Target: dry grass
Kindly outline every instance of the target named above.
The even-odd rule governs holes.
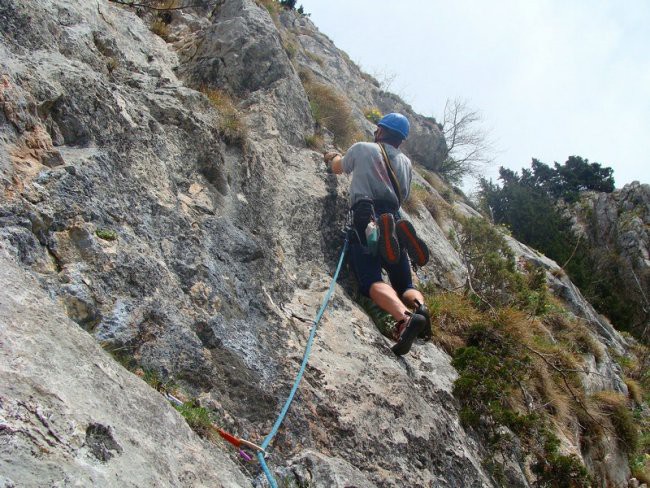
[[[325,63],[323,58],[309,51],[304,52],[308,58],[320,66],[323,67]]]
[[[628,389],[629,396],[637,405],[641,405],[643,402],[643,391],[641,385],[635,380],[629,378],[625,378],[625,383]]]
[[[162,39],[167,40],[169,36],[170,32],[170,25],[163,20],[159,18],[155,18],[152,22],[150,26],[150,30],[155,34],[162,38]]]
[[[531,384],[537,397],[540,398],[539,407],[555,418],[556,422],[560,425],[567,425],[571,421],[572,413],[572,406],[570,397],[564,389],[557,383],[557,379],[549,372],[547,364],[540,357],[534,357],[532,360],[533,365],[531,369]]]
[[[106,62],[106,67],[109,73],[109,74],[114,72],[113,71],[117,68],[119,64],[117,59],[114,57],[109,57]]]
[[[597,362],[600,363],[604,359],[605,351],[602,345],[582,322],[576,321],[573,329],[570,330],[566,337],[567,344],[573,344],[576,352],[584,354],[585,353],[592,354]]]
[[[324,137],[320,134],[316,133],[305,137],[305,143],[308,148],[318,151],[322,151],[324,147]]]
[[[545,315],[542,319],[543,323],[554,333],[559,333],[563,331],[570,330],[571,326],[570,323],[570,319],[564,314],[560,312],[556,312]]]
[[[266,9],[270,15],[276,27],[279,27],[279,15],[282,7],[278,1],[272,0],[254,0],[258,5]]]
[[[554,268],[551,272],[552,275],[557,278],[560,279],[566,276],[566,272],[561,268]]]
[[[559,425],[569,425],[573,414],[572,399],[566,388],[563,377],[550,364],[562,370],[567,371],[566,376],[573,386],[579,381],[573,372],[579,367],[580,359],[561,343],[552,341],[546,328],[538,319],[532,319],[525,312],[510,307],[497,309],[495,314],[478,311],[470,299],[461,294],[451,292],[431,293],[431,289],[424,288],[424,293],[431,313],[434,334],[433,341],[451,355],[466,344],[467,333],[475,324],[484,323],[499,324],[497,334],[514,338],[515,343],[522,345],[520,355],[530,357],[529,376],[527,383],[520,384],[520,390],[512,397],[512,406],[523,411],[527,409],[526,405],[530,398],[536,399],[532,408],[537,410],[541,409],[551,415]]]
[[[423,204],[424,200],[428,198],[430,194],[425,188],[418,184],[414,183],[411,188],[408,200],[404,201],[402,205],[405,210],[410,213],[417,212],[419,205]]]
[[[300,76],[309,99],[313,117],[316,123],[325,127],[334,134],[334,141],[337,146],[346,148],[355,142],[363,140],[363,136],[353,118],[349,103],[344,95],[327,85],[312,81],[310,75],[303,71]]]
[[[602,391],[591,396],[596,403],[601,413],[613,427],[617,435],[619,441],[619,445],[628,453],[633,453],[637,448],[639,437],[639,433],[635,424],[635,420],[627,407],[627,399],[624,395],[611,391]]]
[[[216,108],[219,113],[219,130],[221,135],[228,144],[238,145],[243,147],[247,139],[248,130],[239,111],[236,106],[234,100],[226,92],[222,90],[204,87],[199,90],[205,94],[212,105]]]
[[[419,204],[423,205],[440,227],[444,226],[444,219],[448,218],[452,211],[451,206],[441,198],[427,189],[416,183],[412,186],[409,198],[403,204],[404,209],[410,213],[417,212]]]
[[[454,191],[438,176],[434,173],[424,169],[421,173],[423,177],[440,195],[447,203],[452,204],[455,202]]]
[[[298,47],[296,43],[288,39],[283,39],[282,44],[283,47],[289,59],[292,60],[294,59],[297,53],[298,49]]]
[[[482,314],[475,309],[467,298],[463,295],[451,292],[443,292],[435,295],[425,288],[424,293],[427,306],[430,310],[433,327],[433,341],[451,355],[460,347],[465,345],[465,334],[470,328],[474,324],[482,318]]]
[[[592,354],[598,364],[605,358],[605,351],[603,347],[586,326],[582,320],[575,318],[571,318],[561,313],[550,313],[543,317],[543,321],[544,325],[548,326],[552,334],[557,340],[562,342],[565,348],[576,354]]]

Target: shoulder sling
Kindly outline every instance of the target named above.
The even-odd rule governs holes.
[[[391,163],[388,155],[382,143],[378,143],[381,151],[384,162],[385,163],[388,175],[398,200],[398,205],[400,208],[402,203],[403,199],[402,192],[397,178]]]

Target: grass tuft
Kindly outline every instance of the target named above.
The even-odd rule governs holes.
[[[334,134],[334,142],[340,147],[348,147],[355,142],[364,139],[359,129],[352,116],[350,106],[345,96],[328,85],[316,82],[311,79],[311,75],[303,70],[300,74],[305,89],[308,96],[313,117],[317,125],[324,126]]]
[[[219,113],[219,131],[226,143],[242,147],[245,145],[248,135],[248,129],[232,97],[225,91],[218,89],[203,87],[199,89],[208,99],[212,105],[216,108]]]
[[[322,135],[317,133],[313,134],[305,137],[305,143],[308,148],[318,151],[322,151],[324,147],[324,140]]]
[[[199,406],[197,399],[193,399],[175,407],[184,418],[192,430],[202,437],[213,439],[214,434],[214,429],[212,422],[210,411],[206,408]]]
[[[621,394],[611,391],[601,391],[592,396],[598,405],[602,414],[609,419],[616,432],[619,444],[627,453],[632,454],[637,450],[639,442],[639,433],[635,423],[635,419],[627,407],[627,399]]]
[[[170,32],[170,28],[169,24],[162,19],[157,17],[152,22],[150,26],[150,31],[157,35],[166,41],[168,40]]]

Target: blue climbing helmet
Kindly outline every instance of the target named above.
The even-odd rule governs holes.
[[[391,113],[382,117],[377,124],[378,126],[386,128],[393,131],[402,136],[403,140],[407,138],[409,134],[410,124],[407,118],[403,115],[399,113]]]

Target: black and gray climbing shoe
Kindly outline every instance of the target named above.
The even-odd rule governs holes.
[[[396,355],[401,356],[409,352],[414,341],[422,331],[426,324],[426,320],[422,315],[416,314],[411,314],[408,320],[404,320],[398,323],[398,341],[392,348],[392,350]]]
[[[430,315],[428,309],[426,305],[421,303],[417,300],[414,301],[417,306],[414,313],[421,315],[425,318],[426,322],[425,326],[420,333],[418,337],[426,340],[431,339],[432,335],[431,320]]]

